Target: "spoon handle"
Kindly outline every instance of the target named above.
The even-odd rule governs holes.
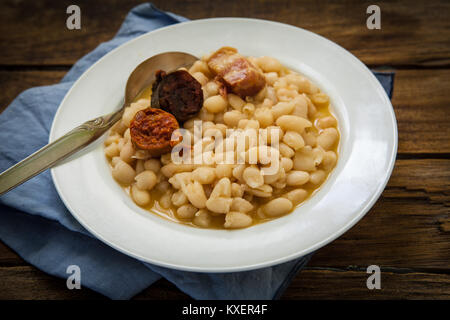
[[[120,109],[119,111],[88,121],[77,127],[58,139],[42,148],[0,174],[0,195],[5,193],[61,161],[69,156],[82,149],[97,139],[102,135],[120,119],[123,113],[123,109]]]

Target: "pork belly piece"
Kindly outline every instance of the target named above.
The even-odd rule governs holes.
[[[229,47],[222,47],[210,56],[207,62],[209,67],[226,86],[230,90],[234,93],[242,97],[256,95],[265,85],[265,77],[251,62],[241,55],[238,52],[235,48]]]

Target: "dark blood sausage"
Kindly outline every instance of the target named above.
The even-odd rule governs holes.
[[[265,85],[265,77],[249,60],[239,54],[235,48],[229,47],[222,47],[211,55],[207,62],[209,67],[226,86],[234,93],[242,97],[252,96],[258,93]]]
[[[176,145],[179,141],[171,141],[172,133],[179,128],[178,122],[173,115],[160,109],[151,108],[147,108],[136,113],[136,114],[131,123],[130,130],[131,140],[138,148],[146,150],[153,156],[157,156],[171,151],[172,147]]]
[[[200,111],[203,105],[203,93],[201,84],[186,71],[182,70],[180,70],[167,74],[162,71],[158,71],[156,75],[156,80],[153,86],[151,102],[151,106],[154,108],[160,108],[174,115],[177,120],[181,123],[191,118]]]

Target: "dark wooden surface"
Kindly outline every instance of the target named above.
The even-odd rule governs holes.
[[[283,299],[450,299],[450,293],[450,104],[450,1],[380,1],[382,24],[382,30],[368,30],[365,25],[366,9],[373,2],[359,1],[226,1],[220,2],[166,0],[153,2],[159,7],[193,19],[223,16],[241,16],[267,19],[292,24],[320,34],[336,42],[354,54],[370,67],[396,69],[393,103],[399,128],[399,152],[393,174],[379,201],[359,223],[341,237],[317,252],[306,269],[297,276],[283,295]],[[75,1],[82,9],[82,30],[70,31],[65,28],[66,8],[74,1],[33,1],[7,0],[0,3],[0,112],[21,92],[30,87],[57,83],[75,61],[115,34],[127,12],[142,1]],[[65,280],[54,278],[29,265],[7,247],[0,243],[0,299],[105,299],[98,294],[87,289],[68,291],[65,286]],[[161,280],[135,297],[139,299],[185,299],[190,298],[167,281]],[[366,289],[367,265],[380,265],[382,272],[382,290],[370,290]]]

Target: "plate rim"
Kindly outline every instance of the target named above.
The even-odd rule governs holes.
[[[78,216],[65,197],[57,180],[55,166],[50,170],[53,182],[60,198],[70,213],[85,229],[99,240],[116,250],[138,260],[159,266],[182,271],[187,271],[207,273],[224,273],[253,270],[276,265],[296,259],[315,251],[338,238],[350,229],[363,218],[378,200],[385,188],[392,174],[395,164],[398,148],[398,128],[395,113],[390,99],[381,84],[369,68],[352,53],[338,44],[318,34],[303,28],[275,21],[254,18],[232,17],[222,17],[218,18],[209,18],[186,21],[177,23],[150,31],[123,43],[110,51],[104,55],[83,72],[74,82],[61,101],[53,118],[51,128],[49,134],[49,143],[56,140],[55,133],[55,126],[63,105],[70,95],[77,83],[82,81],[92,69],[106,57],[152,33],[162,32],[172,28],[176,28],[188,24],[196,24],[210,21],[247,22],[254,22],[277,25],[286,28],[294,29],[299,29],[309,34],[320,38],[333,46],[337,47],[347,54],[356,64],[365,69],[366,75],[376,86],[390,108],[388,108],[393,130],[391,137],[393,141],[392,149],[388,151],[393,155],[389,158],[389,163],[383,183],[380,183],[370,199],[350,221],[327,237],[304,250],[300,250],[285,256],[260,263],[248,264],[243,266],[227,267],[195,267],[179,265],[160,261],[152,260],[137,254],[128,251],[120,246],[105,239],[89,226]]]

